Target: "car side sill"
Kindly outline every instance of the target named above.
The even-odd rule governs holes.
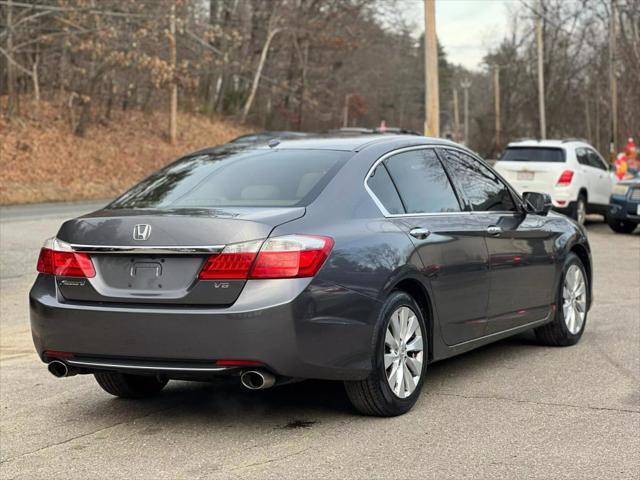
[[[434,356],[434,362],[440,360],[472,350],[481,346],[489,344],[545,324],[550,322],[554,312],[550,312],[545,318],[522,325],[498,332],[493,333],[477,338],[465,341],[451,346],[447,346]]]

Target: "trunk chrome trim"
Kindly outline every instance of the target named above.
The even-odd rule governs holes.
[[[195,246],[125,246],[103,245],[89,245],[69,244],[69,246],[74,252],[93,253],[130,254],[208,254],[219,253],[224,249],[225,245]]]

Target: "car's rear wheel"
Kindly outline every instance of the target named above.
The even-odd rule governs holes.
[[[112,395],[123,398],[143,398],[155,395],[161,391],[168,382],[168,379],[161,379],[155,376],[148,376],[125,374],[117,372],[101,372],[94,374],[97,383],[107,392]]]
[[[587,203],[585,195],[582,192],[578,197],[574,205],[573,204],[573,209],[571,213],[571,218],[581,225],[585,224],[587,209]]]
[[[555,346],[568,346],[576,344],[583,334],[587,319],[589,300],[589,290],[588,279],[583,264],[577,255],[570,253],[565,261],[562,281],[559,288],[555,317],[553,321],[535,330],[537,338],[545,344]]]
[[[627,221],[619,220],[612,218],[607,218],[607,222],[609,226],[614,232],[619,233],[632,233],[636,229],[637,225],[636,223]]]
[[[405,413],[413,407],[420,393],[426,372],[426,363],[428,356],[427,328],[421,310],[412,297],[405,292],[395,291],[388,297],[381,311],[381,327],[375,339],[374,348],[375,355],[373,368],[369,376],[361,381],[345,381],[346,392],[351,402],[358,411],[366,415],[381,416],[397,416]]]

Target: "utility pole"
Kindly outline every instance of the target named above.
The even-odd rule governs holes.
[[[618,131],[617,112],[618,108],[617,101],[617,89],[616,66],[617,57],[616,46],[616,0],[611,0],[611,17],[609,29],[609,64],[611,107],[610,106],[611,118],[610,156],[611,161],[614,161],[617,150],[617,141]]]
[[[546,139],[546,119],[545,100],[544,77],[544,55],[543,22],[543,16],[544,10],[543,0],[540,0],[539,5],[540,12],[536,20],[537,61],[539,106],[540,128],[540,139]]]
[[[496,65],[494,71],[494,88],[495,110],[495,142],[496,154],[500,155],[501,149],[501,126],[500,103],[500,88],[499,67],[500,66]]]
[[[170,108],[169,131],[169,138],[172,145],[176,143],[177,137],[177,107],[178,103],[177,72],[177,62],[176,39],[176,30],[175,3],[171,7],[170,20],[169,41],[170,59],[170,63],[172,71],[172,76],[170,86]]]
[[[468,91],[471,85],[470,79],[466,78],[461,83],[461,85],[464,90],[464,143],[467,147],[469,144],[469,109],[468,111],[469,96]]]
[[[454,118],[454,141],[459,143],[460,139],[459,117],[458,98],[458,92],[457,88],[453,88],[453,96]]]
[[[352,94],[346,94],[345,96],[345,100],[343,110],[343,127],[346,128],[348,127],[349,117],[349,105]]]
[[[425,135],[436,137],[440,136],[439,119],[439,94],[438,71],[438,59],[437,42],[435,22],[435,0],[424,0],[425,28],[425,131]]]

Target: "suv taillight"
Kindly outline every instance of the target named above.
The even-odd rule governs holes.
[[[559,178],[557,182],[557,185],[564,186],[570,185],[571,182],[574,175],[574,172],[571,170],[566,170],[564,171],[563,171]]]
[[[56,239],[48,239],[42,249],[41,249],[37,264],[37,272],[59,276],[64,276],[90,278],[94,277],[96,273],[92,262],[88,254],[65,250],[56,249]]]
[[[333,246],[333,240],[329,237],[305,235],[289,235],[267,239],[260,247],[261,241],[227,245],[220,254],[213,255],[208,258],[199,274],[199,278],[204,280],[215,279],[265,279],[310,277],[315,275],[323,265]]]

